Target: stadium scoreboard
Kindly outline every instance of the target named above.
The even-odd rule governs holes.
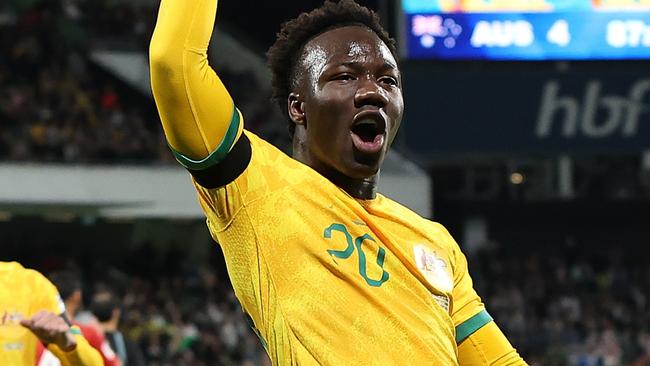
[[[603,60],[650,59],[650,0],[401,0],[401,11],[406,59],[491,60]]]

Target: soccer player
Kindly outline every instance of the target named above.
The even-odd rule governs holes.
[[[36,349],[39,341],[46,345],[47,349],[57,357],[63,366],[98,366],[103,365],[101,357],[97,351],[91,347],[82,335],[78,327],[71,326],[65,314],[65,307],[55,286],[37,271],[25,268],[17,262],[0,262],[0,365],[25,366],[32,366],[36,364]]]
[[[274,365],[525,365],[486,311],[472,284],[464,254],[443,226],[423,218],[376,191],[380,168],[404,113],[401,82],[394,41],[384,31],[374,13],[350,0],[330,2],[285,24],[267,55],[273,75],[274,97],[287,116],[293,141],[293,159],[242,127],[243,117],[207,60],[207,47],[212,34],[217,6],[217,0],[162,0],[150,50],[152,88],[168,142],[178,161],[190,171],[212,236],[222,247],[234,290]]]

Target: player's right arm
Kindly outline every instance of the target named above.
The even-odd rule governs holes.
[[[190,171],[201,185],[211,188],[224,185],[235,179],[246,167],[250,159],[250,147],[247,139],[243,133],[243,121],[224,85],[208,63],[207,50],[213,30],[217,7],[217,0],[162,0],[155,29],[150,46],[150,61],[152,90],[168,143],[178,161]]]

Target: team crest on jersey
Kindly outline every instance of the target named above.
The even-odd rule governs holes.
[[[435,253],[436,252],[423,245],[416,245],[414,248],[414,256],[416,265],[427,281],[434,287],[443,292],[451,292],[453,288],[453,282],[447,270],[447,263]],[[433,294],[434,299],[445,311],[449,312],[450,306],[449,298],[445,295]]]
[[[453,288],[453,282],[447,270],[448,264],[436,254],[436,252],[423,245],[416,245],[414,248],[415,263],[420,271],[431,285],[444,292],[450,292]]]

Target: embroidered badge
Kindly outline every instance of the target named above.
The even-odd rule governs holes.
[[[416,245],[414,248],[415,263],[420,271],[431,285],[443,292],[451,292],[453,288],[453,282],[448,271],[448,266],[446,262],[436,254],[436,252],[423,245]]]
[[[446,262],[436,254],[436,252],[423,245],[416,245],[414,248],[414,256],[416,265],[427,281],[434,287],[442,292],[447,293],[451,292],[453,288],[453,282],[447,270],[448,267]],[[433,294],[432,295],[435,301],[447,312],[449,312],[450,306],[450,301],[447,295]]]

